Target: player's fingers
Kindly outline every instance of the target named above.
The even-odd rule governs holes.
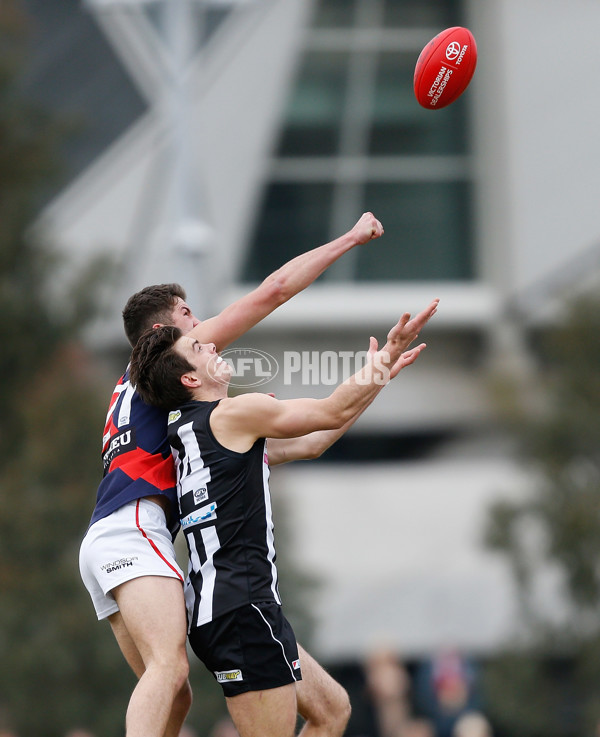
[[[388,340],[392,340],[396,338],[402,331],[411,319],[410,313],[406,312],[402,316],[398,322],[390,331],[387,336]]]
[[[401,357],[406,365],[413,362],[424,348],[425,344],[423,343],[403,353]]]
[[[426,346],[425,342],[403,353],[399,358],[390,371],[390,378],[394,378],[402,369],[410,365],[415,361]]]
[[[372,233],[372,239],[375,238],[379,237],[384,234],[384,229],[381,223],[378,219],[374,218],[374,221]]]
[[[439,298],[435,298],[426,309],[430,317],[434,315],[437,311],[437,307],[438,307],[440,301]]]
[[[439,299],[435,299],[415,318],[424,323],[428,321],[437,311],[437,307],[439,303]]]
[[[434,300],[426,309],[421,312],[412,320],[408,326],[409,331],[414,329],[415,333],[412,339],[414,340],[417,336],[419,331],[437,311],[437,305],[440,300]]]

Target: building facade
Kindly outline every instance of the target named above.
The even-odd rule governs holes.
[[[99,253],[108,253],[120,266],[121,279],[106,287],[110,316],[93,334],[97,349],[127,356],[118,318],[126,295],[150,282],[181,280],[198,312],[213,314],[294,255],[345,233],[366,209],[383,220],[385,237],[350,253],[315,284],[256,328],[234,350],[251,351],[257,384],[281,397],[328,394],[374,334],[381,340],[403,311],[418,311],[434,297],[441,297],[439,312],[422,336],[429,346],[418,362],[388,387],[327,461],[276,470],[274,483],[290,501],[297,558],[324,579],[318,602],[317,646],[328,659],[356,656],[382,638],[415,655],[448,645],[482,651],[493,649],[515,629],[514,599],[507,567],[480,547],[487,505],[501,495],[520,495],[529,483],[497,431],[490,382],[496,373],[524,371],[528,330],[550,317],[563,295],[587,279],[596,267],[600,229],[596,213],[600,144],[595,128],[600,106],[594,83],[600,55],[593,33],[600,20],[600,6],[588,0],[271,0],[171,3],[170,13],[158,2],[123,3],[93,0],[77,9],[98,44],[94,70],[110,64],[121,77],[121,99],[130,111],[108,142],[95,150],[40,215],[37,227],[69,256],[66,281]],[[456,104],[437,112],[420,109],[412,94],[412,73],[421,47],[442,28],[455,25],[469,26],[478,42],[479,63],[470,87]],[[253,384],[240,368],[240,386]]]

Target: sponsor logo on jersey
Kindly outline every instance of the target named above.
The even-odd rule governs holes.
[[[292,666],[294,670],[296,670],[300,668],[300,661],[301,660],[297,659],[292,662]]]
[[[168,417],[168,424],[172,424],[172,423],[177,421],[181,416],[181,411],[179,410],[175,410],[177,411],[173,411],[169,412]]]
[[[235,670],[222,671],[218,671],[214,672],[216,678],[219,683],[235,681],[243,681],[243,677],[241,669],[233,669]]]
[[[107,472],[114,458],[122,454],[133,450],[137,448],[135,427],[131,427],[119,432],[111,438],[105,451],[102,455],[104,471]]]
[[[100,569],[106,572],[106,573],[110,573],[124,569],[124,568],[133,567],[134,564],[138,559],[137,555],[132,557],[129,557],[118,559],[112,562],[103,564]]]
[[[215,520],[217,518],[216,511],[218,505],[214,502],[203,507],[181,519],[181,526],[183,530],[194,525],[209,521]]]
[[[200,504],[208,499],[208,492],[206,487],[201,487],[203,488],[193,490],[193,495],[195,504]]]

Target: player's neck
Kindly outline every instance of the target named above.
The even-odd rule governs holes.
[[[194,399],[198,401],[202,401],[206,402],[219,400],[227,397],[228,393],[228,386],[220,384],[206,387],[198,387],[194,392]]]

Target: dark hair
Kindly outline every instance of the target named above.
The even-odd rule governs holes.
[[[177,283],[172,283],[148,286],[136,293],[129,298],[122,312],[125,333],[132,347],[136,345],[141,335],[155,323],[169,323],[171,319],[171,313],[177,302],[177,298],[186,299],[186,294],[183,288]]]
[[[162,326],[155,329],[151,328],[142,335],[133,350],[130,365],[130,378],[144,402],[166,410],[174,409],[193,398],[192,392],[181,383],[181,377],[185,372],[194,370],[193,366],[183,357],[175,351],[174,344],[182,335],[182,330],[173,326]]]

